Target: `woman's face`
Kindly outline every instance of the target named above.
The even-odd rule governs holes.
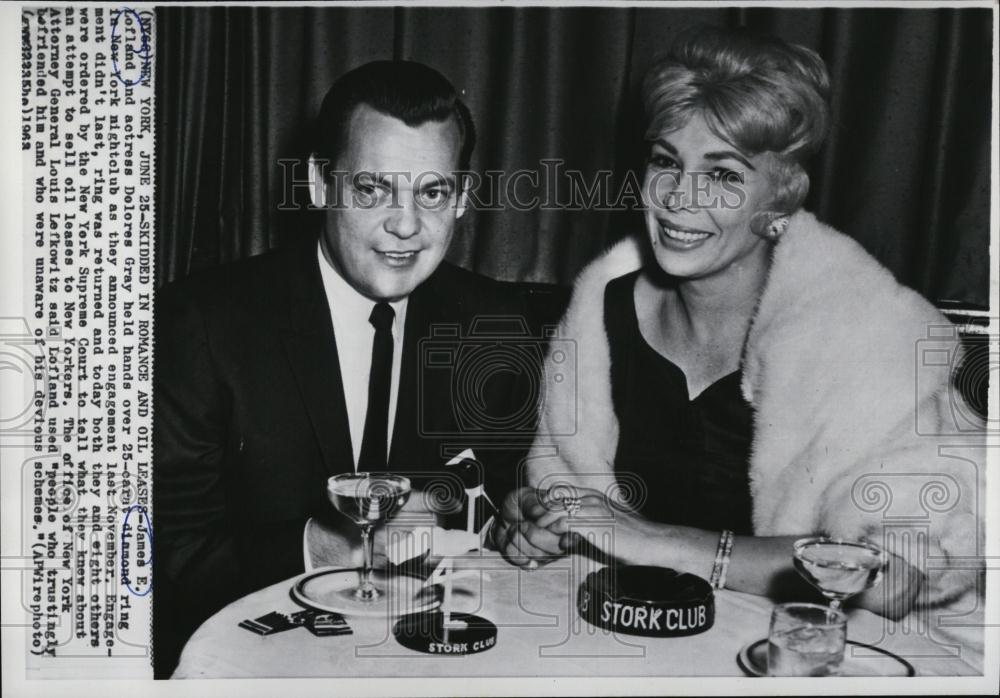
[[[750,231],[750,217],[774,199],[775,189],[769,176],[772,154],[765,153],[752,156],[741,152],[712,132],[699,114],[694,114],[682,128],[660,134],[651,147],[643,188],[647,228],[656,260],[665,273],[684,279],[699,279],[724,274],[735,267],[766,263],[769,243]]]

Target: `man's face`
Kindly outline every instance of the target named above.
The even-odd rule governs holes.
[[[450,243],[456,221],[464,212],[464,195],[458,189],[455,174],[459,158],[460,132],[454,118],[441,122],[430,121],[414,127],[363,104],[356,108],[349,124],[348,142],[333,169],[338,173],[328,185],[327,205],[333,204],[326,214],[324,237],[324,253],[340,274],[360,293],[375,301],[394,301],[407,296],[433,273],[444,257]]]

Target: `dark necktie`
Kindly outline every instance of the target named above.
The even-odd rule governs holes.
[[[387,465],[388,418],[393,354],[392,324],[394,319],[394,309],[387,303],[383,302],[375,305],[369,319],[375,330],[368,393],[368,401],[362,445],[357,471],[377,472],[386,470]]]

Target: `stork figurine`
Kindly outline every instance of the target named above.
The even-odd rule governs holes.
[[[446,468],[452,468],[461,479],[466,497],[465,501],[466,519],[466,532],[480,534],[480,545],[482,546],[484,533],[485,535],[499,511],[486,492],[483,483],[481,464],[477,460],[472,449],[465,449],[446,463]]]

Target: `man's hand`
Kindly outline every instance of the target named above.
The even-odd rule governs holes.
[[[308,525],[306,539],[312,567],[333,566],[349,568],[362,566],[363,560],[360,529],[346,517],[332,512],[329,517],[311,519]],[[373,567],[377,569],[386,567],[387,562],[386,549],[389,529],[401,530],[425,526],[433,527],[440,521],[420,490],[414,489],[404,507],[394,514],[390,522],[376,527],[372,532],[374,543]]]
[[[329,566],[347,568],[360,568],[363,563],[363,554],[360,529],[345,518],[343,522],[330,519],[312,518],[309,523],[306,538],[311,562],[314,568]],[[401,529],[383,525],[375,528],[372,532],[373,544],[373,569],[384,569],[388,562],[387,546],[391,530],[393,537],[398,537]]]
[[[344,517],[332,517],[326,518],[312,518],[307,525],[306,539],[311,563],[314,568],[329,566],[350,568],[360,566],[362,561],[362,552],[358,527]],[[384,550],[385,536],[375,534],[375,548],[380,554],[384,565],[385,555]]]
[[[521,567],[535,567],[563,554],[563,550],[560,546],[560,536],[535,523],[550,510],[542,499],[542,493],[535,488],[525,487],[510,492],[504,500],[501,510],[502,520],[496,522],[493,531],[493,541],[497,548],[511,563]]]

